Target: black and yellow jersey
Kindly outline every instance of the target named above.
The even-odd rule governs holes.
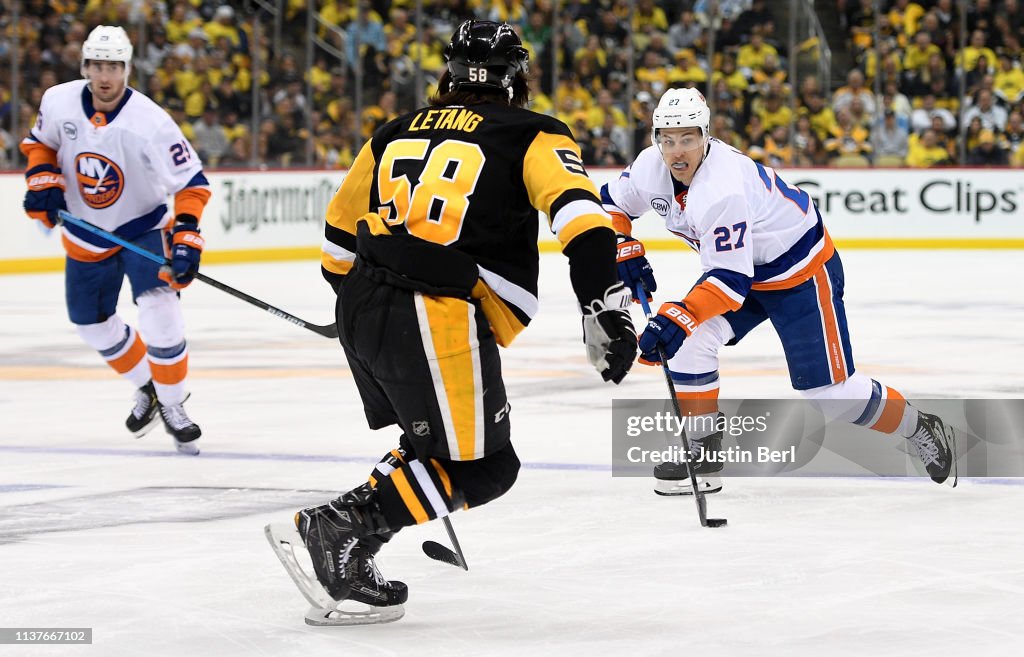
[[[567,125],[553,118],[508,105],[491,103],[475,105],[423,108],[382,126],[362,149],[328,208],[322,265],[327,275],[345,275],[354,264],[356,249],[356,220],[370,212],[379,214],[393,233],[403,232],[456,250],[472,258],[480,270],[480,280],[472,294],[481,301],[500,344],[507,345],[537,312],[538,246],[538,211],[544,213],[564,252],[583,234],[597,228],[612,230],[609,216],[602,210],[595,186],[584,169],[579,149]]]

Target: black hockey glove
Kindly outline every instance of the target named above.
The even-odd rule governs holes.
[[[617,384],[625,377],[633,363],[637,350],[636,332],[628,310],[632,300],[632,294],[620,283],[616,283],[607,289],[603,296],[582,307],[584,340],[589,360],[595,367],[605,381],[612,381]]]

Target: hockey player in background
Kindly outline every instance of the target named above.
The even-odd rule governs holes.
[[[696,89],[669,89],[653,113],[652,144],[616,180],[601,187],[602,200],[618,231],[619,278],[634,291],[640,282],[649,293],[658,287],[640,241],[630,236],[632,221],[652,208],[664,218],[666,228],[699,253],[702,275],[684,296],[678,288],[668,293],[679,299],[663,303],[640,337],[641,362],[660,363],[659,347],[664,350],[682,411],[698,418],[687,433],[701,489],[709,493],[720,491],[722,463],[700,459],[701,452],[721,450],[722,431],[718,430],[719,350],[724,345],[734,344],[761,323],[769,319],[781,338],[793,387],[818,406],[830,419],[852,422],[884,433],[898,433],[908,439],[934,481],[955,483],[955,436],[938,417],[914,409],[898,392],[855,370],[843,301],[844,275],[841,260],[809,195],[797,187],[788,185],[777,173],[709,135],[710,111],[703,96]],[[691,493],[685,465],[665,462],[654,467],[657,493],[669,495]]]
[[[57,85],[45,91],[36,123],[20,147],[28,160],[26,174],[28,189],[23,205],[29,216],[52,228],[59,223],[58,210],[64,210],[156,253],[165,253],[165,240],[170,243],[171,265],[166,269],[74,225],[62,225],[62,240],[66,252],[65,285],[67,311],[80,336],[117,372],[137,388],[134,407],[126,421],[127,429],[139,438],[161,420],[181,453],[197,454],[200,429],[184,411],[188,353],[178,291],[189,284],[198,270],[203,243],[198,223],[210,193],[198,156],[165,110],[129,85],[133,46],[122,27],[97,26],[82,45],[81,71],[85,79]],[[138,310],[139,331],[127,324],[117,312],[117,299],[126,275]],[[172,223],[165,200],[169,194],[174,194],[174,218]]]
[[[616,276],[615,235],[567,125],[528,110],[527,52],[510,26],[489,21],[468,21],[459,26],[445,52],[447,69],[429,106],[386,123],[362,149],[328,209],[322,268],[338,295],[337,316],[340,338],[371,428],[401,427],[400,446],[378,463],[368,482],[321,506],[305,509],[296,515],[297,530],[312,559],[317,581],[303,577],[287,553],[289,537],[275,536],[275,524],[266,529],[278,555],[314,608],[306,620],[319,625],[382,622],[399,618],[408,593],[405,584],[381,577],[373,556],[399,529],[487,503],[505,493],[515,482],[520,464],[510,441],[510,410],[501,373],[498,345],[507,347],[537,312],[538,210],[545,213],[570,265],[570,280],[582,311],[584,342],[590,360],[605,381],[621,382],[636,356],[636,335],[629,314],[631,296]],[[367,603],[371,611],[358,616],[337,609],[336,601]]]

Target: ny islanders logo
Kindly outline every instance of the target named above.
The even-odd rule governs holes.
[[[106,208],[114,204],[120,197],[124,189],[124,176],[120,167],[107,157],[95,153],[83,152],[77,156],[75,163],[76,175],[79,190],[84,201],[89,207],[96,209]]]

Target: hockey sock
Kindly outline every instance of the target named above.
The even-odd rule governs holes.
[[[904,397],[896,390],[872,380],[872,386],[871,395],[867,402],[863,411],[854,423],[880,432],[889,434],[898,432],[902,435],[908,436],[913,434],[913,429],[916,425],[917,411],[907,403]]]
[[[452,484],[448,474],[436,459],[423,462],[414,459],[396,468],[387,476],[378,480],[376,487],[380,507],[391,529],[424,523],[437,518],[447,516],[454,509]]]
[[[135,329],[125,324],[119,316],[115,315],[100,323],[76,326],[79,335],[88,345],[97,350],[111,368],[132,383],[134,387],[139,388],[146,384],[151,378],[149,364],[146,359],[146,346],[141,337]]]
[[[689,440],[701,439],[715,432],[718,413],[718,401],[720,389],[719,372],[715,371],[696,374],[676,372],[671,373],[679,408],[684,417],[686,433]]]

